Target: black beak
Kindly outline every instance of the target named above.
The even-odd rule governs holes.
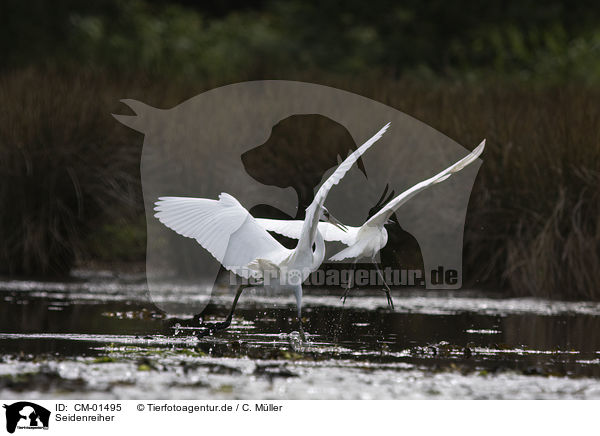
[[[347,232],[347,227],[334,217],[330,214],[329,215],[327,218],[327,221],[335,226],[341,230],[345,232]]]

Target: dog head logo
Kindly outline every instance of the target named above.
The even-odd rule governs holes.
[[[34,403],[22,401],[24,402],[17,402],[10,405],[4,405],[6,416],[6,428],[9,433],[14,433],[17,428],[22,429],[47,429],[49,425],[50,411],[45,408]]]

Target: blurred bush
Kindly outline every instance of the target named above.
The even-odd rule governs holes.
[[[125,207],[135,205],[138,200],[140,143],[126,141],[131,138],[110,116],[110,108],[116,107],[119,93],[109,82],[94,76],[64,77],[30,70],[3,76],[0,80],[0,99],[2,106],[0,113],[0,203],[3,209],[0,218],[0,272],[11,274],[37,274],[50,275],[63,274],[71,268],[86,236],[107,217],[123,214]]]
[[[48,2],[41,0],[5,0],[0,6],[0,47],[3,57],[2,70],[26,65],[87,66],[165,75],[171,79],[215,79],[233,81],[248,77],[294,76],[300,71],[322,71],[347,75],[377,72],[395,76],[410,74],[419,77],[443,76],[476,78],[492,75],[542,82],[573,80],[598,83],[600,75],[600,6],[597,2],[552,0],[541,5],[532,0],[485,4],[472,0],[434,2],[378,0],[373,2],[352,1],[310,2],[300,1],[204,2],[145,0],[97,0],[90,2],[63,0]]]

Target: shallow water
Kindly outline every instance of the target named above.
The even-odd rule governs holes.
[[[22,281],[0,281],[0,394],[6,398],[282,398],[600,398],[600,304],[589,302],[578,303],[525,299],[503,299],[486,297],[474,291],[460,292],[394,291],[395,311],[388,310],[383,292],[353,293],[343,307],[335,291],[307,289],[304,301],[305,326],[309,336],[307,342],[300,342],[293,319],[294,299],[276,299],[251,290],[241,298],[231,329],[198,339],[197,320],[163,314],[149,301],[143,281],[138,278],[83,273],[69,283]],[[155,301],[181,304],[182,309],[196,297],[192,291],[167,286],[164,293],[152,296]],[[224,295],[212,299],[204,315],[205,320],[220,320],[227,312],[232,296]]]

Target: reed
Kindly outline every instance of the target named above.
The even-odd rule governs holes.
[[[0,201],[2,208],[0,220],[0,272],[11,275],[57,275],[67,273],[78,255],[85,249],[83,242],[88,234],[101,224],[103,218],[123,211],[123,205],[133,205],[138,199],[140,142],[132,139],[110,116],[111,110],[118,104],[117,91],[108,80],[93,75],[81,74],[65,77],[58,73],[52,74],[31,70],[4,75],[0,80]]]
[[[348,78],[309,75],[295,78],[324,83],[371,97],[414,116],[466,146],[475,146],[484,136],[488,141],[470,202],[465,235],[465,279],[471,286],[501,288],[508,295],[600,300],[600,150],[600,89],[583,85],[542,85],[494,80],[467,82],[377,77]],[[132,222],[143,223],[138,169],[142,138],[111,119],[110,112],[125,112],[118,102],[123,97],[138,98],[155,106],[170,107],[217,83],[170,82],[150,79],[128,79],[112,74],[51,74],[30,70],[5,74],[0,80],[0,204],[4,205],[0,218],[0,271],[10,274],[46,274],[67,272],[77,258],[95,256],[88,242],[101,226],[130,214]],[[113,257],[131,260],[122,250]]]

